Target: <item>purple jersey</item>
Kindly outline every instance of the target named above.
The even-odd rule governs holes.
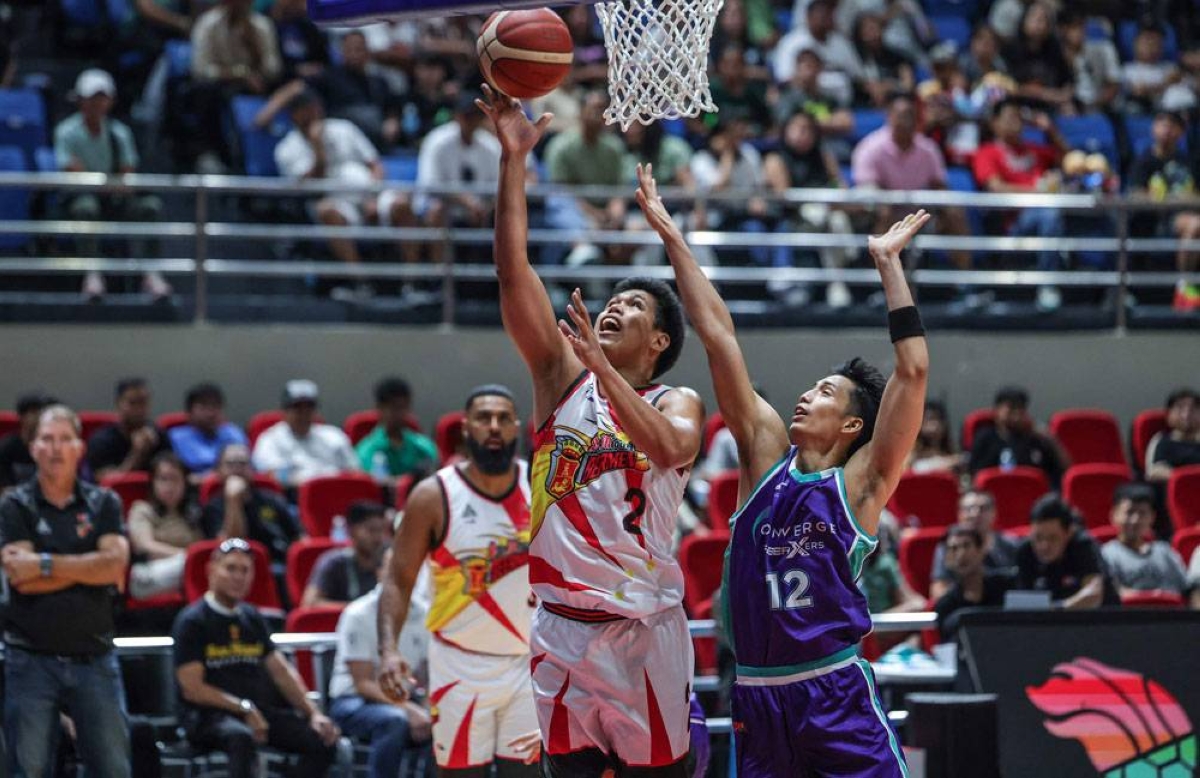
[[[723,584],[726,624],[738,665],[738,676],[786,676],[842,662],[853,656],[861,639],[870,631],[872,622],[865,597],[856,583],[866,559],[879,542],[858,525],[848,504],[843,469],[839,467],[805,475],[794,468],[795,447],[791,447],[784,458],[765,475],[743,507],[734,516]]]

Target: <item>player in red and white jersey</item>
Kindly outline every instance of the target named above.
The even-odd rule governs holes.
[[[647,278],[621,281],[593,324],[576,289],[565,321],[557,321],[545,287],[527,258],[526,159],[549,123],[549,114],[531,123],[518,102],[483,87],[488,101],[476,103],[492,119],[502,150],[495,234],[495,255],[504,324],[532,374],[538,431],[531,469],[533,540],[530,551],[530,581],[542,604],[534,616],[531,639],[534,692],[543,741],[543,771],[552,778],[597,778],[612,769],[617,775],[684,776],[689,742],[689,688],[693,667],[692,646],[681,602],[684,581],[669,546],[687,475],[699,449],[704,409],[695,391],[655,383],[675,362],[683,346],[684,328],[680,302],[667,283]]]
[[[525,762],[527,755],[519,741],[537,728],[529,671],[529,631],[535,601],[528,578],[528,550],[531,530],[527,466],[513,457],[520,425],[510,391],[501,385],[487,385],[475,389],[467,400],[464,433],[466,460],[443,468],[414,487],[393,543],[393,560],[381,594],[379,612],[380,686],[387,695],[403,700],[409,669],[397,649],[397,641],[422,564],[428,564],[434,596],[426,623],[432,636],[428,658],[435,755],[441,776],[484,778],[495,761],[499,778],[533,778],[539,768]]]

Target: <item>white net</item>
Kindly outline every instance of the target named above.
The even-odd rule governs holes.
[[[603,27],[608,58],[610,104],[605,113],[607,123],[619,123],[623,131],[635,121],[647,124],[659,119],[697,116],[701,111],[716,112],[709,89],[708,72],[708,50],[722,0],[613,0],[597,3],[597,11]]]

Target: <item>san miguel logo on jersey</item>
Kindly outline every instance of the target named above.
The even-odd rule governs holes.
[[[494,540],[490,543],[483,556],[471,556],[462,560],[461,567],[464,576],[463,587],[463,594],[475,598],[482,594],[494,583],[500,580],[510,573],[528,564],[528,543],[518,538],[509,538],[502,544]]]
[[[649,459],[630,442],[613,431],[603,430],[589,439],[573,431],[556,435],[556,447],[552,453],[546,484],[547,492],[557,500],[610,472],[628,470],[649,470]]]

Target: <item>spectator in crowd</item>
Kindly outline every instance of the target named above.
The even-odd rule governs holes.
[[[772,57],[772,66],[776,82],[781,83],[791,80],[797,61],[797,56],[803,49],[812,49],[819,55],[826,71],[825,77],[845,102],[849,102],[856,86],[863,81],[862,64],[851,40],[835,28],[834,19],[835,0],[810,0],[804,14],[804,25],[798,26],[782,37],[775,47]]]
[[[16,412],[18,416],[18,429],[0,440],[0,492],[6,491],[31,478],[36,473],[36,464],[31,453],[31,445],[37,432],[38,422],[44,408],[57,404],[57,400],[39,392],[35,392],[18,397],[16,404]]]
[[[385,475],[394,479],[411,474],[415,480],[429,474],[436,468],[438,457],[437,446],[432,439],[411,428],[412,392],[408,382],[398,377],[385,377],[377,383],[374,390],[375,405],[379,415],[379,424],[355,447],[360,467],[378,478]]]
[[[994,400],[994,425],[980,429],[974,437],[969,462],[969,472],[973,476],[984,468],[999,467],[1031,466],[1043,470],[1051,484],[1057,487],[1069,463],[1069,457],[1058,442],[1040,424],[1036,424],[1029,412],[1029,394],[1021,387],[1011,386],[999,389]]]
[[[855,148],[852,157],[852,169],[856,188],[879,189],[890,191],[939,190],[947,188],[947,176],[944,158],[936,144],[920,131],[916,101],[910,93],[894,93],[888,99],[886,125],[864,137]],[[956,207],[937,208],[938,233],[965,236],[970,234],[965,211]],[[882,234],[897,218],[895,208],[879,208],[873,230],[874,234]],[[952,260],[959,269],[970,269],[972,255],[965,251],[949,252]]]
[[[1107,572],[1097,544],[1084,529],[1072,508],[1056,493],[1049,493],[1037,501],[1031,511],[1032,532],[1019,546],[1016,557],[1017,577],[1015,589],[1048,591],[1056,606],[1067,610],[1086,609],[1119,604],[1119,597]]]
[[[1051,112],[1074,112],[1073,93],[1073,73],[1055,33],[1052,6],[1045,0],[1037,0],[1026,7],[1020,23],[1020,34],[1011,41],[1004,52],[1004,58],[1009,66],[1009,73],[1017,83],[1022,97],[1039,103]]]
[[[1128,109],[1142,113],[1150,113],[1160,107],[1161,98],[1168,88],[1181,80],[1182,75],[1175,63],[1166,59],[1164,53],[1164,36],[1161,30],[1153,27],[1140,29],[1134,40],[1133,60],[1124,64],[1122,76]]]
[[[959,472],[963,465],[963,456],[956,448],[950,429],[948,413],[944,403],[937,400],[926,400],[922,425],[910,456],[908,468],[913,472],[922,473],[941,471]]]
[[[1080,112],[1109,111],[1114,107],[1120,94],[1122,76],[1119,56],[1113,43],[1108,39],[1089,40],[1086,31],[1086,16],[1077,10],[1067,8],[1058,17],[1059,35],[1064,56],[1073,73],[1074,99]]]
[[[916,85],[912,63],[902,51],[892,48],[886,41],[884,35],[884,21],[881,16],[871,13],[863,13],[854,21],[853,42],[862,66],[863,76],[857,98],[858,103],[880,108],[888,104],[889,96],[897,92],[911,92]]]
[[[293,379],[285,384],[282,401],[284,419],[266,430],[256,441],[253,451],[252,460],[255,470],[274,474],[279,482],[287,487],[295,487],[314,477],[359,469],[359,462],[347,436],[337,426],[314,422],[320,391],[315,383],[306,379]]]
[[[302,82],[296,82],[295,93],[288,102],[288,109],[294,126],[275,148],[274,156],[281,174],[294,179],[321,179],[356,185],[371,191],[384,177],[384,170],[377,151],[364,134],[349,120],[325,117],[323,104],[315,92],[304,87]],[[317,221],[329,226],[355,226],[374,222],[394,226],[411,226],[415,224],[409,195],[385,188],[380,192],[366,191],[361,194],[348,191],[329,192],[310,206]],[[330,250],[339,261],[352,264],[360,261],[360,252],[352,239],[329,239]],[[401,255],[407,261],[419,260],[419,244],[404,240],[401,244]],[[355,291],[365,294],[371,294],[370,286],[363,283]]]
[[[937,146],[948,164],[970,167],[980,144],[980,125],[966,114],[960,112],[960,108],[970,108],[969,99],[963,91],[954,92],[945,90],[939,81],[931,79],[923,82],[918,86],[917,95],[922,111],[924,132]]]
[[[1156,434],[1148,444],[1146,453],[1147,479],[1156,482],[1167,482],[1175,468],[1190,465],[1200,465],[1200,394],[1189,388],[1181,388],[1172,392],[1166,400],[1167,420],[1167,429]]]
[[[30,448],[37,466],[35,475],[0,499],[0,561],[8,581],[9,597],[4,617],[5,683],[4,719],[11,764],[18,774],[33,777],[53,774],[51,759],[58,741],[60,711],[65,710],[75,724],[77,753],[87,774],[99,778],[130,778],[130,747],[121,677],[113,647],[115,592],[124,583],[130,550],[123,534],[120,502],[114,492],[79,481],[76,473],[85,451],[79,418],[65,406],[51,405],[41,412]]]
[[[219,750],[227,754],[229,778],[250,778],[257,774],[258,744],[301,756],[289,772],[293,778],[323,778],[335,758],[340,729],[307,697],[305,686],[294,667],[275,650],[266,621],[255,607],[243,601],[253,583],[254,565],[250,545],[242,539],[229,538],[213,551],[208,567],[208,592],[177,615],[172,631],[177,684],[185,706],[183,722],[189,742],[198,748]]]
[[[311,78],[319,76],[330,64],[329,43],[321,30],[308,16],[305,0],[274,0],[269,11],[278,44],[283,78],[296,77]]]
[[[452,66],[446,58],[427,53],[418,55],[412,67],[412,88],[405,94],[401,117],[401,141],[406,147],[418,148],[421,141],[433,128],[449,121],[452,115],[451,107],[461,87],[451,78]]]
[[[572,69],[574,81],[587,89],[604,88],[607,83],[608,71],[608,58],[597,14],[591,4],[574,4],[558,10],[571,33],[574,49]]]
[[[994,139],[980,147],[974,158],[974,174],[982,190],[995,193],[1022,193],[1042,191],[1056,186],[1061,174],[1057,170],[1061,157],[1069,148],[1058,129],[1047,114],[1039,112],[1026,117],[1020,104],[1012,98],[997,102],[993,109],[991,125]],[[1007,218],[1006,230],[1009,235],[1048,238],[1062,238],[1065,234],[1062,212],[1053,208],[1023,208],[1015,215]],[[1046,285],[1038,289],[1038,307],[1044,310],[1056,310],[1061,304],[1061,295],[1056,286]],[[1061,270],[1063,266],[1062,254],[1056,250],[1048,249],[1038,252],[1037,269],[1043,271]],[[1023,128],[1027,121],[1033,126],[1045,133],[1052,146],[1029,142],[1022,138]]]
[[[987,23],[980,23],[973,29],[968,49],[959,56],[958,65],[968,90],[974,89],[985,76],[992,72],[1008,73],[1008,66],[1001,54],[1001,44],[996,32]]]
[[[983,536],[976,530],[964,525],[956,525],[948,528],[945,539],[939,547],[944,549],[945,569],[953,577],[943,593],[937,596],[933,609],[937,613],[938,628],[943,642],[955,641],[958,627],[957,612],[969,608],[1003,606],[1005,594],[1015,583],[1011,568],[995,569],[987,565]]]
[[[997,0],[991,6],[988,16],[988,24],[1004,42],[1010,41],[1016,38],[1021,28],[1021,23],[1025,13],[1034,0]]]
[[[1162,590],[1184,595],[1188,588],[1184,564],[1179,554],[1165,541],[1153,539],[1151,534],[1156,518],[1154,490],[1146,484],[1130,483],[1120,487],[1114,492],[1111,519],[1119,534],[1101,547],[1102,557],[1118,591],[1122,595],[1151,590]]]
[[[987,570],[999,572],[1012,571],[1016,564],[1019,541],[1012,536],[995,530],[994,526],[996,511],[994,496],[986,491],[970,488],[959,497],[958,507],[957,526],[975,532],[980,537],[980,547],[983,557],[982,563]],[[944,541],[936,548],[931,569],[931,596],[936,600],[949,591],[956,579],[956,574],[946,561],[946,545]]]
[[[772,116],[768,101],[767,85],[763,82],[751,80],[746,61],[746,53],[740,44],[731,42],[717,51],[715,73],[710,80],[710,90],[714,103],[720,107],[721,120],[739,119],[747,122],[755,135],[761,135],[771,124]]]
[[[146,379],[139,377],[130,377],[117,382],[115,404],[119,420],[96,431],[88,442],[87,460],[94,477],[98,480],[110,474],[150,470],[151,460],[160,453],[171,450],[166,436],[154,425],[150,417],[151,394]]]
[[[1128,182],[1130,191],[1160,201],[1170,198],[1192,198],[1196,192],[1197,173],[1193,161],[1179,148],[1187,130],[1186,121],[1181,113],[1159,110],[1151,126],[1152,144],[1134,160],[1129,171]],[[1135,232],[1157,236],[1173,236],[1183,240],[1200,240],[1200,211],[1194,207],[1177,211],[1135,215],[1133,225]],[[1173,303],[1175,310],[1188,311],[1200,308],[1200,288],[1181,278],[1177,283]],[[1181,248],[1176,254],[1176,268],[1182,275],[1200,270],[1200,252]]]
[[[82,71],[76,80],[75,93],[79,110],[59,123],[54,129],[54,150],[57,167],[62,171],[100,173],[116,176],[137,172],[139,159],[132,131],[125,124],[110,116],[117,93],[115,84],[109,72],[93,68]],[[64,210],[70,219],[83,221],[120,220],[140,222],[158,221],[163,206],[158,197],[149,193],[99,194],[84,192],[71,195],[64,204]],[[173,290],[159,272],[153,271],[143,275],[142,290],[156,298],[167,298]],[[106,292],[105,281],[98,271],[88,271],[81,292],[88,299],[100,299]],[[82,256],[98,256],[101,244],[94,238],[76,239],[76,249]],[[134,254],[146,259],[157,254],[157,247],[140,243],[132,249]]]
[[[193,98],[196,113],[201,119],[199,145],[202,150],[197,160],[197,170],[202,173],[224,173],[233,159],[221,123],[231,97],[240,94],[263,95],[282,74],[283,68],[274,27],[268,18],[252,9],[252,0],[221,0],[218,4],[198,17],[191,31]]]
[[[770,48],[762,45],[764,39],[777,37],[778,33],[774,29],[773,18],[768,19],[771,29],[755,31],[751,29],[757,26],[761,7],[767,5],[759,0],[751,0],[748,4],[742,0],[727,0],[719,14],[709,49],[712,54],[719,57],[732,45],[740,49],[745,70],[745,77],[752,83],[766,85],[772,81],[768,63]],[[725,104],[718,101],[723,111]]]
[[[379,670],[377,620],[381,587],[378,584],[346,606],[337,623],[337,645],[329,688],[331,717],[347,735],[367,741],[371,747],[367,767],[370,778],[395,778],[400,773],[405,754],[429,742],[431,738],[431,717],[425,709],[411,701],[397,703],[382,692],[377,681]],[[399,648],[419,682],[427,678],[427,660],[429,633],[425,626],[429,603],[425,597],[413,597],[399,639]],[[378,579],[382,580],[390,564],[391,552],[389,547],[380,558],[377,571]]]
[[[301,535],[300,527],[287,503],[274,492],[254,486],[250,452],[244,443],[232,443],[221,450],[216,472],[221,481],[221,487],[205,504],[202,522],[205,534],[208,538],[245,538],[257,541],[267,548],[274,566],[282,569],[285,564],[288,547]]]
[[[656,179],[664,184],[692,190],[696,184],[689,168],[694,149],[682,138],[666,133],[661,122],[655,122],[647,126],[635,121],[623,135],[627,151],[625,159],[625,180],[636,180],[636,164],[652,164]]]
[[[185,410],[188,416],[188,423],[171,429],[167,432],[172,448],[195,479],[199,479],[211,471],[217,463],[220,452],[230,444],[247,444],[247,438],[241,429],[224,418],[225,399],[221,388],[214,383],[204,382],[190,387],[185,396]]]
[[[301,607],[348,603],[371,591],[376,585],[376,575],[380,558],[391,543],[391,526],[385,505],[360,500],[350,506],[345,516],[351,545],[347,547],[328,550],[319,558],[303,593]]]
[[[926,15],[919,0],[839,0],[836,5],[836,25],[838,30],[849,35],[855,28],[856,21],[866,14],[876,16],[883,24],[883,41],[890,50],[904,53],[912,63],[925,64],[925,52],[937,39],[937,32]]]
[[[795,66],[792,76],[782,88],[775,106],[775,121],[781,127],[794,115],[801,112],[811,114],[816,120],[825,138],[841,138],[850,134],[854,128],[854,116],[848,109],[849,99],[847,95],[835,93],[823,84],[824,63],[821,54],[813,48],[804,48],[797,53]]]
[[[130,543],[134,560],[130,570],[129,591],[133,597],[142,599],[166,593],[179,591],[188,547],[203,538],[200,508],[189,495],[186,469],[175,454],[168,451],[154,457],[150,468],[151,478],[149,500],[137,500],[129,509],[128,520]]]

